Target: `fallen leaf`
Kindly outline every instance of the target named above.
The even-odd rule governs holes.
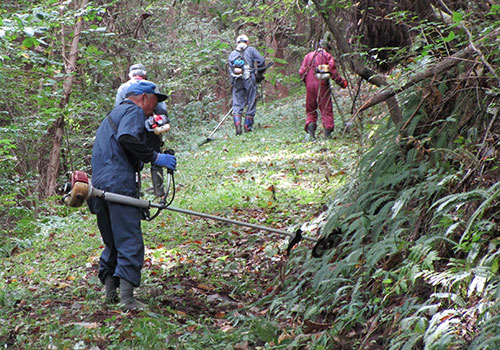
[[[95,322],[75,322],[77,323],[73,323],[73,325],[78,326],[89,329],[94,329],[99,327],[99,324]]]
[[[305,320],[304,323],[306,326],[306,330],[305,328],[304,333],[316,333],[314,332],[325,330],[330,328],[332,324],[317,323],[309,320]]]
[[[247,350],[249,349],[248,344],[248,342],[244,342],[237,344],[234,346],[234,350]]]
[[[187,315],[184,311],[178,310],[176,310],[175,313],[177,315],[183,317],[187,316]]]
[[[285,330],[278,338],[278,344],[280,344],[283,340],[294,339],[295,337],[295,335],[293,334],[288,334]]]
[[[202,289],[207,291],[211,291],[215,289],[205,284],[201,283],[197,285],[197,288]]]
[[[226,325],[222,327],[221,326],[220,330],[225,333],[226,333],[234,329],[231,325]]]

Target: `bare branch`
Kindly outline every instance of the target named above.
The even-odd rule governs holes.
[[[357,113],[358,113],[384,101],[409,88],[421,81],[443,72],[451,68],[461,62],[467,57],[474,53],[474,48],[470,45],[464,49],[449,57],[441,61],[427,70],[419,72],[412,76],[408,82],[399,88],[386,90],[374,96],[368,101],[361,106]]]

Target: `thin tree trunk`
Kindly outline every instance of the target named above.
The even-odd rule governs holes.
[[[387,81],[375,72],[364,65],[358,53],[354,52],[349,44],[346,40],[345,35],[340,29],[335,21],[335,14],[328,10],[322,5],[324,0],[312,0],[318,12],[322,17],[334,37],[338,49],[348,62],[352,70],[366,81],[379,87],[389,85]],[[402,125],[402,115],[396,98],[394,96],[389,98],[386,102],[392,121],[399,129]]]
[[[52,148],[45,177],[41,179],[44,183],[42,187],[43,191],[41,196],[46,197],[55,194],[55,190],[57,186],[57,179],[60,162],[60,155],[65,122],[63,113],[60,115],[51,128],[53,131],[53,137]],[[65,50],[64,40],[62,42],[62,53],[64,62],[66,77],[63,86],[63,97],[58,105],[61,110],[67,105],[71,94],[78,53],[78,45],[84,22],[80,17],[78,17],[75,24],[73,37],[68,58],[65,57],[64,49]],[[82,10],[88,5],[88,0],[83,0],[81,6]],[[62,29],[62,36],[64,37],[64,26]]]

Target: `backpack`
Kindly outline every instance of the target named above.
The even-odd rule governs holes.
[[[245,50],[240,50],[238,56],[230,62],[231,64],[231,77],[236,78],[234,79],[242,78],[246,80],[250,77],[250,67],[245,60],[243,55],[244,51]]]

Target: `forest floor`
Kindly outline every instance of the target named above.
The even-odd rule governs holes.
[[[16,349],[287,349],[286,340],[300,334],[305,340],[314,337],[314,330],[304,333],[302,321],[291,316],[277,319],[269,316],[269,304],[261,300],[280,293],[281,286],[294,276],[287,268],[286,248],[289,239],[278,234],[164,210],[154,221],[142,223],[146,254],[141,286],[136,289],[136,296],[149,304],[145,311],[124,312],[117,305],[105,305],[103,287],[97,277],[99,260],[102,244],[95,218],[86,207],[71,209],[60,206],[55,201],[46,205],[53,214],[39,218],[33,234],[18,240],[0,262],[0,348]],[[303,129],[303,100],[290,99],[273,105],[260,105],[254,132],[236,137],[230,118],[213,137],[213,141],[200,146],[216,123],[198,135],[185,136],[173,133],[166,138],[167,146],[177,150],[178,170],[175,174],[176,195],[173,206],[292,232],[301,227],[307,236],[319,238],[325,210],[335,191],[352,176],[361,147],[352,134],[344,134],[338,126],[333,139],[324,140],[319,126],[317,140],[309,141]],[[304,260],[311,259],[311,242],[302,240],[290,254]],[[143,172],[145,197],[154,199],[148,188],[150,183],[149,170]]]

